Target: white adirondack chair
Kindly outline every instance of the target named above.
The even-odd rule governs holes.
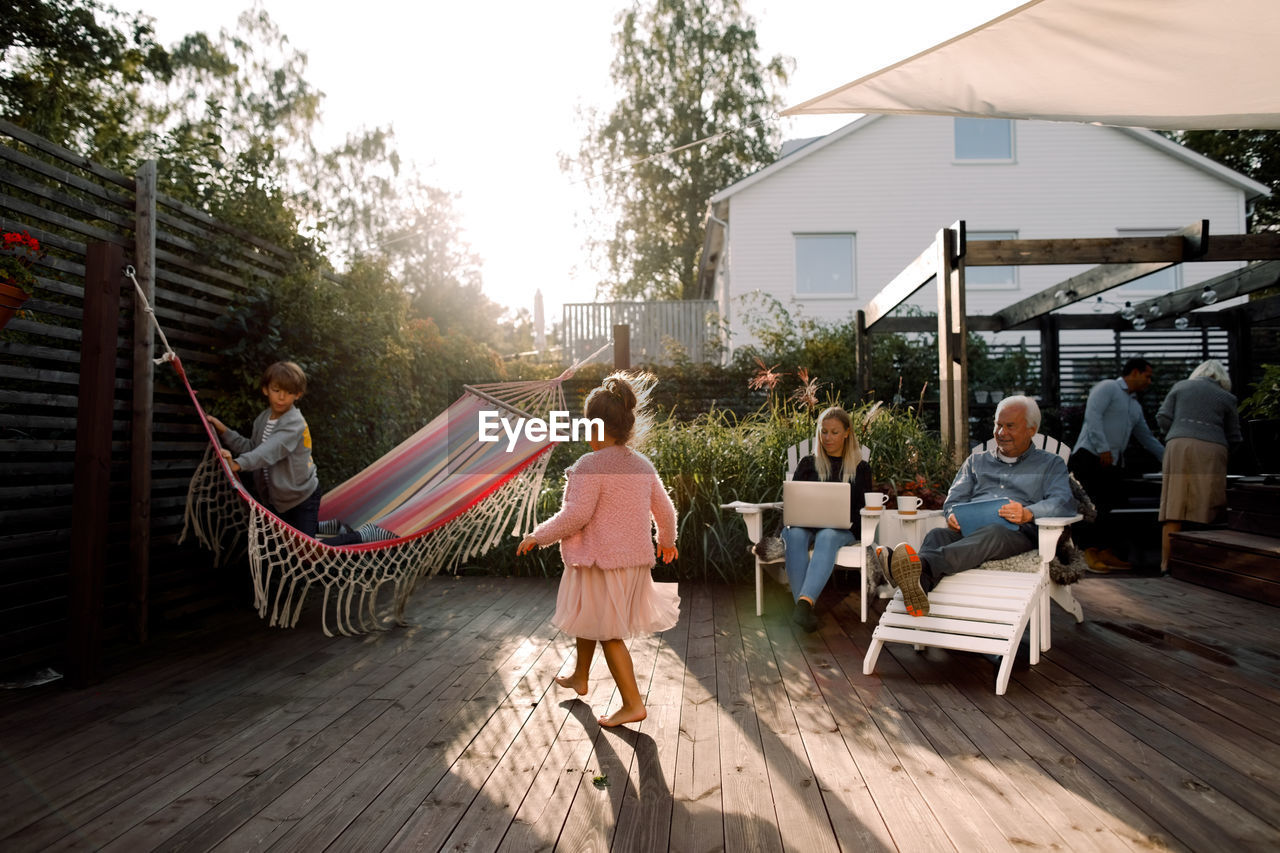
[[[1002,659],[996,676],[996,694],[1005,694],[1022,633],[1030,626],[1030,663],[1038,664],[1040,653],[1050,648],[1050,597],[1082,621],[1082,611],[1068,588],[1051,583],[1048,565],[1055,555],[1057,543],[1065,527],[1083,518],[1079,516],[1035,519],[1039,532],[1037,569],[1029,572],[996,571],[979,568],[947,576],[929,593],[930,615],[916,618],[905,611],[900,590],[893,596],[875,629],[864,661],[863,674],[871,675],[885,642],[911,643],[918,651],[926,646],[996,655]],[[1054,439],[1036,435],[1034,445],[1066,457],[1071,449]],[[1052,593],[1051,587],[1059,587],[1060,593]]]
[[[860,606],[861,620],[865,622],[867,618],[867,546],[873,541],[881,513],[862,511],[859,541],[839,549],[835,563],[837,568],[850,570],[857,569],[860,574]],[[763,534],[764,511],[768,509],[781,509],[783,502],[750,503],[735,501],[720,507],[734,510],[740,514],[747,528],[748,537],[753,546],[759,542]],[[766,568],[779,582],[786,583],[784,563],[780,561],[768,563],[755,556],[756,614],[763,615],[763,579]],[[787,449],[787,480],[792,479],[800,460],[811,453],[811,440],[807,439]],[[870,449],[864,445],[861,450],[864,461],[870,459]]]

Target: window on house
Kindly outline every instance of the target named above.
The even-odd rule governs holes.
[[[841,296],[852,296],[855,292],[854,268],[855,246],[853,234],[795,234],[796,276],[796,295]]]
[[[1014,155],[1013,121],[1006,119],[986,119],[959,117],[954,119],[954,156],[956,160],[967,161],[997,161],[1012,162]]]
[[[1123,299],[1133,296],[1140,298],[1169,293],[1182,287],[1182,270],[1180,265],[1174,265],[1115,289],[1112,293]],[[1119,228],[1116,234],[1121,237],[1143,237],[1166,236],[1178,229],[1171,228],[1151,229],[1129,228]]]
[[[1006,266],[965,266],[965,285],[967,290],[972,289],[1018,289],[1017,267],[1013,265]],[[978,231],[968,230],[965,238],[970,241],[1017,239],[1017,231]]]

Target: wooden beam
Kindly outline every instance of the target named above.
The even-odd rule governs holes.
[[[1168,262],[1098,266],[1063,281],[1047,289],[1006,307],[994,315],[1000,323],[1000,330],[1006,330],[1068,305],[1091,298],[1096,295],[1172,266]]]
[[[1272,296],[1264,299],[1256,300],[1218,312],[1228,319],[1241,317],[1251,325],[1269,322],[1280,318],[1280,296]]]
[[[1195,260],[1202,261],[1247,261],[1280,260],[1280,233],[1270,233],[1215,235],[1207,251]]]
[[[1100,264],[1162,262],[1181,257],[1184,249],[1182,238],[1170,235],[1161,237],[1130,237],[1043,239],[1009,239],[972,241],[965,266]]]
[[[1118,286],[1159,271],[1188,258],[1202,256],[1208,247],[1209,220],[1202,220],[1177,231],[1172,237],[1177,237],[1182,250],[1174,257],[1169,257],[1165,261],[1100,265],[1050,287],[1007,307],[996,314],[1005,329],[1033,319],[1043,314],[1089,298]]]
[[[1152,323],[1167,317],[1180,315],[1205,305],[1202,295],[1205,289],[1212,289],[1217,298],[1215,302],[1230,299],[1272,286],[1280,282],[1280,261],[1264,261],[1244,268],[1232,271],[1163,296],[1153,298],[1131,306],[1137,315]]]
[[[123,250],[115,243],[95,242],[87,246],[76,427],[69,576],[68,649],[68,683],[81,688],[98,681],[102,636],[111,456],[112,418]]]
[[[864,309],[867,330],[871,328],[936,276],[939,248],[936,241],[904,268],[892,281],[873,297]]]
[[[144,302],[133,292],[133,370],[130,456],[131,460],[131,483],[129,609],[136,642],[145,643],[148,637],[150,541],[151,523],[153,392],[154,384],[154,330]],[[156,209],[157,163],[151,159],[142,165],[136,176],[135,211],[135,250],[136,276],[148,303],[155,302]]]

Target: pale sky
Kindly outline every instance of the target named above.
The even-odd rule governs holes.
[[[542,4],[519,0],[493,0],[487,3],[381,0],[339,4],[326,0],[263,0],[267,13],[309,61],[306,79],[325,94],[321,148],[336,145],[355,128],[393,125],[401,156],[416,163],[428,183],[462,194],[457,204],[468,243],[483,260],[483,291],[498,304],[532,310],[534,290],[542,290],[548,323],[559,318],[561,303],[593,301],[597,277],[588,267],[583,226],[589,214],[589,191],[559,167],[559,154],[576,154],[585,128],[576,115],[580,105],[609,109],[613,22],[617,12],[631,5],[620,0],[561,0]],[[742,0],[754,20],[763,58],[779,53],[795,58],[795,68],[782,99],[788,105],[799,103],[975,27],[1020,4],[1011,0],[844,0]],[[168,46],[190,32],[231,28],[250,1],[116,0],[118,9],[138,8],[155,18],[158,39]],[[778,120],[782,139],[823,135],[852,120],[854,116],[813,116]]]

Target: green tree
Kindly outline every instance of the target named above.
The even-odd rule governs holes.
[[[778,130],[769,120],[782,103],[775,89],[786,80],[792,61],[779,56],[761,62],[753,22],[737,0],[655,0],[648,6],[637,4],[619,14],[611,76],[620,97],[609,115],[588,114],[588,132],[576,163],[563,165],[585,177],[602,201],[613,228],[609,237],[592,239],[591,252],[606,261],[611,278],[600,287],[618,298],[698,298],[697,265],[704,235],[704,217],[710,196],[775,159]]]
[[[151,120],[161,131],[153,149],[139,155],[159,157],[162,190],[226,220],[247,225],[264,237],[290,247],[312,243],[315,234],[298,241],[306,210],[301,177],[303,165],[318,157],[310,140],[319,122],[322,94],[305,80],[306,56],[292,49],[287,38],[263,10],[257,9],[240,14],[235,32],[224,30],[215,37],[200,32],[186,36],[172,50],[174,73],[166,88],[150,93]]]
[[[0,0],[0,105],[6,118],[128,174],[144,160],[158,158],[161,191],[291,252],[282,276],[246,280],[246,291],[222,317],[223,333],[213,348],[220,357],[217,370],[197,380],[219,412],[242,422],[262,405],[255,383],[265,363],[289,357],[304,365],[313,383],[306,404],[329,485],[375,458],[452,403],[459,383],[502,379],[504,368],[489,344],[517,338],[521,317],[504,330],[493,321],[499,310],[480,294],[480,263],[463,240],[450,193],[425,185],[401,162],[389,131],[360,131],[332,152],[318,152],[311,141],[318,127],[322,95],[305,79],[306,61],[259,6],[242,15],[234,32],[189,35],[167,52],[153,43],[148,18],[126,16],[93,0],[51,0],[14,4]],[[223,245],[242,241],[228,235],[199,246],[202,264],[219,266]]]
[[[143,110],[140,94],[143,86],[168,79],[171,69],[169,53],[154,41],[150,19],[140,14],[126,14],[91,0],[0,0],[0,115],[23,128],[77,150],[98,161],[114,165],[140,145],[147,132],[138,126]]]
[[[1275,230],[1280,226],[1280,130],[1254,130],[1208,130],[1180,131],[1168,134],[1177,142],[1270,187],[1274,193],[1271,197],[1256,199],[1248,228],[1253,233]]]
[[[481,293],[481,262],[464,239],[455,206],[457,195],[428,185],[396,149],[394,134],[389,128],[358,129],[332,150],[318,151],[311,142],[319,121],[322,97],[305,79],[306,56],[291,48],[287,38],[261,9],[242,13],[235,32],[188,35],[174,51],[176,75],[156,113],[166,116],[169,128],[164,138],[165,188],[227,220],[263,229],[277,243],[299,247],[313,241],[336,268],[351,268],[364,261],[381,263],[410,298],[411,316],[431,318],[440,334],[460,334],[484,343],[497,343],[510,335],[509,325],[496,322],[502,309]]]

